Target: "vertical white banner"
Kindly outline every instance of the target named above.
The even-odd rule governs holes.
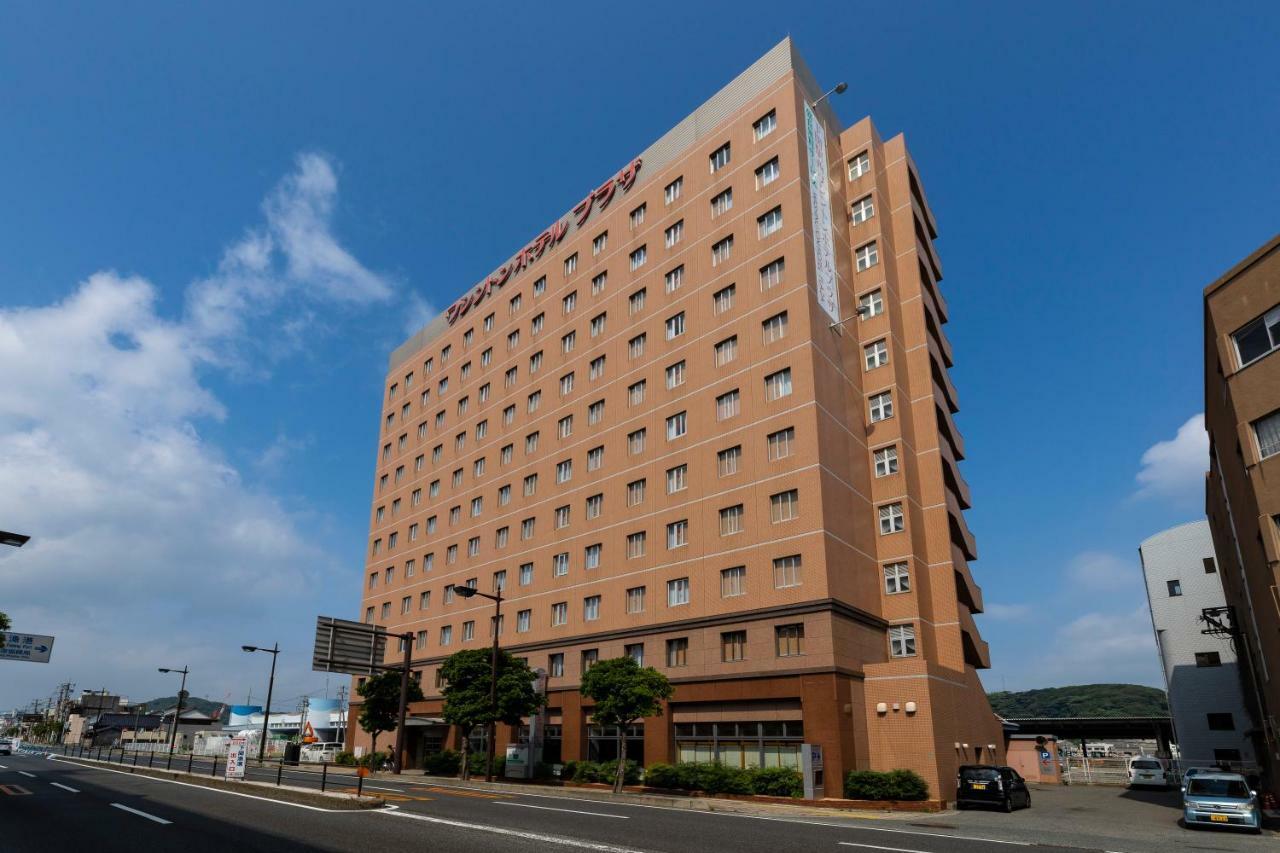
[[[829,190],[827,152],[825,130],[808,103],[804,103],[811,209],[811,225],[815,263],[815,284],[818,303],[834,322],[840,321],[837,277],[834,253],[831,204]]]

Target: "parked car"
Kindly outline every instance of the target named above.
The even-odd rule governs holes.
[[[324,762],[333,762],[337,753],[343,751],[343,744],[339,742],[319,742],[302,745],[300,757],[302,761],[319,763]]]
[[[993,806],[1010,813],[1016,808],[1028,808],[1031,804],[1030,793],[1025,781],[1012,766],[962,765],[958,771],[956,803],[957,810],[975,806]]]
[[[1226,772],[1202,772],[1191,775],[1183,789],[1183,818],[1186,828],[1197,828],[1202,826],[1245,829],[1256,834],[1261,832],[1261,812],[1256,791],[1250,789],[1248,782],[1241,774]]]
[[[1130,788],[1141,787],[1150,787],[1167,788],[1170,784],[1170,776],[1168,767],[1164,760],[1150,756],[1135,756],[1129,760],[1128,771],[1128,783]]]
[[[12,740],[8,738],[0,738],[0,755],[12,755],[14,747]]]

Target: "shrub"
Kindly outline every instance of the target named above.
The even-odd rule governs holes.
[[[473,753],[470,759],[470,775],[473,777],[486,775],[486,769],[488,765],[488,759],[487,755]],[[505,755],[495,755],[494,759],[493,776],[496,778],[501,778],[505,767]]]
[[[591,783],[600,781],[600,764],[590,761],[579,761],[574,764],[573,773],[571,777],[572,781],[583,783]]]
[[[928,797],[928,785],[919,775],[910,770],[900,769],[886,772],[874,771],[851,771],[845,776],[844,792],[845,798],[868,800],[922,800]]]
[[[751,771],[735,768],[731,768],[719,763],[695,764],[691,780],[693,790],[701,790],[709,793],[752,794]]]
[[[575,774],[577,765],[581,762],[574,760],[568,760],[562,763],[560,779],[564,781],[568,781],[572,780]]]
[[[598,765],[598,777],[595,781],[612,784],[616,777],[618,762],[614,761],[603,762]],[[632,785],[640,783],[641,773],[639,763],[628,759],[624,773],[624,784]]]
[[[353,766],[357,763],[353,752],[344,751],[342,752],[338,752],[334,757],[334,763],[338,765],[347,766]]]
[[[389,760],[390,754],[386,752],[379,751],[367,753],[354,761],[359,766],[370,768],[376,770],[381,768],[385,761]]]
[[[533,778],[537,779],[550,779],[554,777],[553,765],[546,762],[537,762],[534,766]]]
[[[645,784],[652,787],[670,789],[680,789],[679,773],[676,767],[668,764],[658,763],[645,768],[644,780]]]
[[[756,794],[780,797],[800,798],[803,794],[803,778],[801,773],[791,768],[783,767],[774,767],[770,768],[758,768],[751,772],[752,792]]]
[[[460,770],[461,762],[461,754],[452,750],[444,750],[427,756],[424,760],[424,771],[426,775],[456,776]]]

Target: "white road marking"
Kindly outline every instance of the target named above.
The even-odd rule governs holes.
[[[163,825],[171,825],[172,822],[133,808],[117,803],[110,803],[112,807],[125,811]]]
[[[55,782],[52,782],[51,785],[72,793],[79,793],[79,790],[63,784]]]
[[[25,771],[20,771],[16,771],[21,774],[30,778],[36,778],[35,774],[30,773]]]
[[[846,846],[886,851],[896,851],[896,853],[934,853],[934,851],[926,851],[904,848],[895,848],[869,844],[862,844],[850,842],[838,842],[842,846]]]
[[[400,811],[380,810],[378,813],[437,824],[519,838],[539,842],[595,851],[602,853],[645,853],[634,848],[621,847],[614,845],[540,833],[520,831],[492,825],[471,823]]]
[[[0,765],[0,769],[5,769],[5,770],[9,769],[7,765]]]
[[[494,805],[521,807],[542,810],[571,813],[577,814],[620,819],[631,819],[627,816],[571,809],[542,806],[515,802],[503,801],[494,801]]]

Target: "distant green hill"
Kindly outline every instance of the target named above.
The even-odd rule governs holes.
[[[191,709],[210,715],[218,713],[223,707],[223,703],[198,697],[192,696],[183,701],[184,710]],[[177,702],[177,695],[151,699],[144,703],[149,710],[156,711],[164,711],[175,706]],[[229,708],[225,708],[222,713],[221,722],[226,723],[229,719]]]
[[[987,694],[994,712],[1005,718],[1032,717],[1102,717],[1125,716],[1165,716],[1169,714],[1165,691],[1145,686],[1128,684],[1092,684],[1038,689],[1023,691],[998,691]]]

